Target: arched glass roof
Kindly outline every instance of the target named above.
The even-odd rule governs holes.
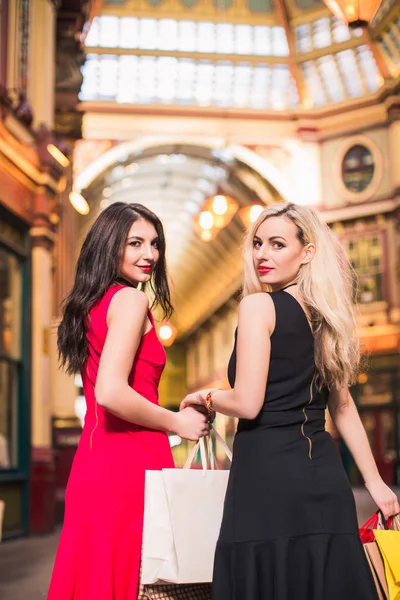
[[[350,30],[333,16],[320,0],[238,0],[234,5],[231,1],[181,0],[145,0],[141,2],[113,0],[104,3],[103,13],[94,19],[86,39],[87,60],[83,70],[84,78],[80,97],[83,102],[105,101],[121,105],[167,105],[262,111],[319,108],[374,94],[383,86],[400,77],[400,3],[393,0],[384,1],[368,31]]]

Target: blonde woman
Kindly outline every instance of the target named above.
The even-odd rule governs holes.
[[[354,498],[337,450],[325,426],[325,410],[327,406],[338,430],[352,454],[373,499],[386,517],[399,512],[398,500],[379,475],[365,432],[348,388],[355,380],[359,362],[359,348],[354,336],[355,320],[352,302],[352,271],[343,249],[329,229],[311,209],[288,203],[278,203],[266,208],[252,227],[245,242],[244,297],[240,304],[237,336],[228,369],[231,390],[203,390],[186,397],[180,408],[195,404],[205,404],[208,409],[239,418],[222,524],[216,551],[212,599],[220,600],[377,600],[377,595],[359,537]]]

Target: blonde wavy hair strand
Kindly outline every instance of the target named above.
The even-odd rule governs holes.
[[[297,278],[299,294],[310,315],[315,342],[315,361],[320,386],[335,387],[340,388],[354,383],[359,369],[360,355],[359,344],[355,334],[356,326],[355,309],[353,298],[356,280],[354,272],[343,247],[328,226],[322,222],[315,211],[303,206],[285,202],[279,202],[266,207],[249,230],[244,243],[244,260],[245,264],[244,275],[243,296],[264,291],[272,291],[261,284],[256,272],[253,259],[253,239],[260,225],[269,217],[283,217],[293,222],[297,229],[297,237],[303,245],[314,244],[316,249],[315,255],[310,263],[301,266]]]

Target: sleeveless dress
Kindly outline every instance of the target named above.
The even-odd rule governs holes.
[[[106,315],[110,302],[114,295],[125,286],[113,285],[90,311],[90,325],[87,332],[89,355],[82,377],[87,409],[84,426],[69,478],[65,502],[65,518],[47,600],[137,600],[143,525],[145,469],[155,470],[174,467],[167,433],[142,427],[123,420],[113,415],[96,403],[94,391],[99,362],[107,333]],[[158,404],[158,385],[165,363],[165,352],[156,335],[153,318],[149,310],[149,317],[153,326],[141,339],[128,380],[133,389],[154,404]]]
[[[276,326],[271,338],[271,358],[264,403],[258,416],[253,420],[240,420],[233,448],[233,459],[227,491],[221,528],[215,556],[212,600],[379,600],[359,536],[354,498],[337,449],[329,433],[325,431],[325,412],[328,396],[327,388],[319,392],[315,384],[314,338],[301,304],[286,291],[270,292],[276,310]],[[236,367],[236,340],[228,369],[229,384],[234,387]]]

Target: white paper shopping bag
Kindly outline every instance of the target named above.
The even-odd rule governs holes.
[[[193,450],[184,469],[165,469],[161,471],[147,471],[145,486],[145,505],[142,556],[142,570],[141,583],[146,584],[161,582],[178,583],[203,583],[211,582],[215,549],[220,527],[229,472],[225,470],[208,470],[204,440],[200,440]],[[202,456],[202,470],[194,470],[189,468],[199,448]],[[222,442],[230,459],[231,453],[216,431],[217,439]],[[213,454],[210,450],[211,465],[215,464]]]

